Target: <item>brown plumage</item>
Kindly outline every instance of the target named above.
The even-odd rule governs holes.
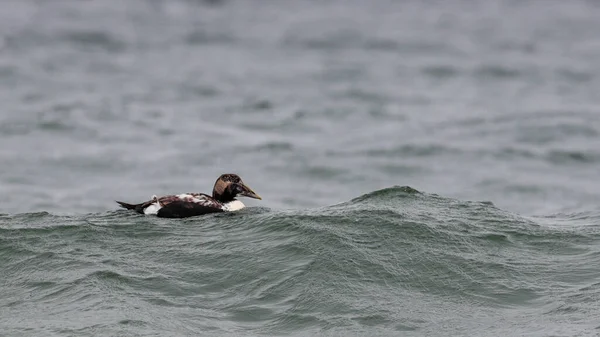
[[[236,196],[244,196],[257,199],[262,199],[252,189],[245,185],[239,176],[235,174],[222,174],[216,181],[213,188],[212,196],[201,193],[187,193],[176,195],[169,195],[161,197],[154,196],[152,200],[137,204],[131,204],[119,201],[115,201],[122,207],[129,210],[134,210],[141,214],[155,214],[159,217],[181,218],[225,211],[229,210],[227,204],[235,200]]]

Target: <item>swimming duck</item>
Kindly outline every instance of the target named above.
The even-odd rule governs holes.
[[[161,197],[153,196],[151,200],[137,204],[131,204],[119,201],[115,201],[122,207],[129,210],[134,210],[141,214],[153,214],[159,217],[172,218],[182,218],[218,212],[238,211],[246,206],[240,201],[235,198],[238,196],[243,196],[262,200],[262,198],[246,185],[238,175],[234,174],[222,174],[216,181],[213,189],[212,196],[201,193],[187,193],[176,195],[169,195]]]

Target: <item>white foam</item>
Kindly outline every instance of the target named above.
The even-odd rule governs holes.
[[[233,201],[226,203],[223,206],[223,210],[228,212],[233,211],[237,211],[242,209],[246,207],[245,206],[241,201],[237,200],[233,200]]]

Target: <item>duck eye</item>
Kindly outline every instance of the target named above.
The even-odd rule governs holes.
[[[236,193],[240,193],[243,192],[243,188],[239,185],[236,184],[235,189]]]

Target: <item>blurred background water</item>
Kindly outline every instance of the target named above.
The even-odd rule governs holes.
[[[600,8],[595,1],[289,1],[223,1],[161,0],[47,1],[23,0],[0,3],[0,214],[0,227],[5,285],[0,322],[6,335],[143,335],[254,334],[465,335],[596,335],[600,324],[598,301],[600,224],[598,214],[600,146]],[[265,200],[244,202],[254,207],[237,215],[182,221],[162,221],[118,212],[114,200],[142,202],[154,194],[209,192],[218,174],[236,172]],[[49,312],[59,313],[40,324],[37,319]],[[224,296],[226,302],[211,302],[211,296]],[[141,312],[123,320],[122,312]],[[218,247],[206,246],[212,236]]]

